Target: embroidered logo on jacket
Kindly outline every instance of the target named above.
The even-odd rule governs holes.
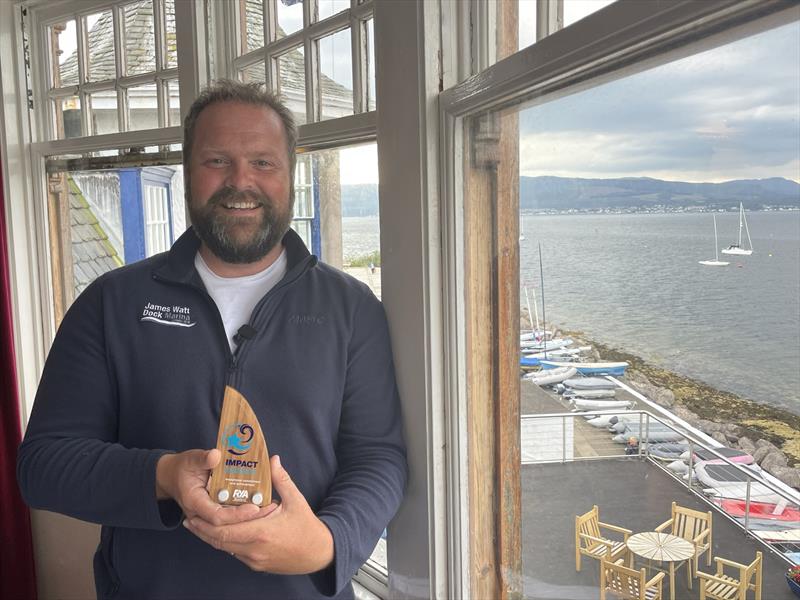
[[[171,306],[164,306],[148,302],[144,308],[139,321],[147,321],[166,325],[184,327],[191,327],[197,323],[191,319],[191,315],[189,307],[175,305]]]

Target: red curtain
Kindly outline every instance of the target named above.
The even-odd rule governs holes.
[[[0,598],[12,600],[36,600],[36,588],[30,516],[27,506],[23,503],[16,480],[15,468],[18,446],[21,440],[19,407],[17,393],[13,339],[13,321],[9,277],[9,263],[4,206],[2,173],[0,170]]]

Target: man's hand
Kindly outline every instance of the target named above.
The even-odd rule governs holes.
[[[156,472],[156,495],[159,500],[172,498],[178,503],[187,518],[200,517],[206,521],[218,525],[236,523],[270,513],[265,509],[261,509],[257,506],[249,503],[234,507],[224,507],[212,500],[208,494],[206,487],[210,472],[222,457],[218,449],[202,450],[197,449],[175,454],[165,454],[158,460]]]
[[[324,569],[332,563],[334,556],[334,545],[332,535],[327,527],[312,511],[305,498],[292,481],[287,471],[282,467],[278,456],[272,456],[271,461],[272,483],[281,498],[281,505],[272,504],[262,509],[269,513],[244,522],[219,525],[211,522],[201,515],[186,519],[183,524],[202,540],[216,548],[230,553],[254,570],[280,574],[306,574]]]

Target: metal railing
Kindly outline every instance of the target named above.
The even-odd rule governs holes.
[[[691,493],[742,530],[749,536],[761,542],[772,552],[791,565],[800,558],[800,527],[797,522],[787,522],[786,531],[780,529],[779,520],[770,520],[769,515],[759,523],[754,523],[758,517],[751,515],[753,503],[765,498],[777,501],[765,503],[792,509],[800,508],[800,494],[792,488],[763,471],[755,471],[732,461],[717,450],[722,446],[714,446],[702,440],[700,433],[674,424],[667,419],[644,410],[599,410],[581,412],[530,414],[522,415],[521,421],[561,419],[561,458],[526,459],[525,464],[560,463],[576,461],[619,459],[645,460],[663,471]],[[604,416],[617,416],[621,414],[630,417],[638,416],[638,447],[635,453],[630,455],[615,453],[590,456],[579,456],[567,446],[567,433],[576,418]],[[740,475],[743,491],[735,499],[744,501],[744,515],[742,520],[726,512],[718,501],[731,498],[724,495],[727,491],[731,493],[742,489],[737,486],[723,486],[712,494],[713,486],[705,487],[693,476],[696,463],[709,461],[695,461],[696,451],[700,448],[713,455],[715,464],[723,464]],[[657,423],[682,436],[688,445],[688,469],[686,477],[668,468],[659,460],[650,455],[650,444],[651,423]]]

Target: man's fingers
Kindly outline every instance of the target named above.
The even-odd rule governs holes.
[[[206,452],[205,459],[205,468],[210,470],[217,466],[221,458],[221,453],[218,449],[214,448]]]
[[[235,506],[223,506],[214,502],[209,498],[208,502],[203,502],[198,506],[195,515],[213,526],[220,526],[233,524],[251,520],[260,516],[262,509],[251,503],[246,503]]]
[[[256,518],[229,524],[215,525],[199,517],[193,517],[183,521],[185,527],[204,541],[216,548],[236,552],[237,548],[231,546],[239,544],[244,545],[249,544],[256,540],[262,525]],[[218,512],[227,513],[230,509],[224,508]],[[238,548],[243,551],[243,546]]]
[[[290,503],[298,499],[305,502],[305,498],[295,485],[287,471],[282,467],[279,455],[274,455],[270,460],[272,481],[274,489],[280,497],[283,504]]]

